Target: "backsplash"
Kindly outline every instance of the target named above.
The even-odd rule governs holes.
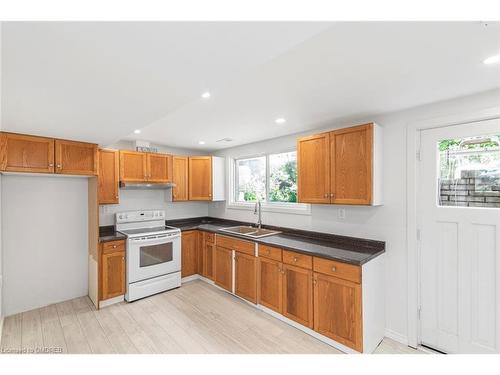
[[[208,202],[171,202],[171,189],[165,190],[120,190],[120,203],[115,205],[101,205],[99,208],[99,226],[114,225],[115,221],[114,217],[116,212],[147,209],[161,209],[166,211],[167,220],[191,217],[208,216]]]

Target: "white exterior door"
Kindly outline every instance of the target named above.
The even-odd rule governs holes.
[[[418,211],[418,226],[420,230],[420,343],[447,353],[500,353],[500,192],[495,190],[500,186],[500,152],[495,145],[500,133],[500,120],[491,120],[474,123],[421,131],[421,160],[419,164]],[[446,143],[453,145],[446,151],[440,151],[439,147],[446,148]]]

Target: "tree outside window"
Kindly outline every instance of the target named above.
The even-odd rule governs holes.
[[[240,159],[235,161],[235,202],[255,202],[258,200],[265,202],[276,203],[297,203],[297,172],[296,151],[291,151],[263,156]]]

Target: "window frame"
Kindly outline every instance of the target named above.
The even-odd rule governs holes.
[[[229,202],[226,207],[230,209],[247,210],[254,210],[256,202],[245,202],[237,201],[236,198],[238,196],[237,187],[238,172],[237,167],[237,162],[241,160],[254,158],[265,157],[265,200],[261,202],[262,211],[305,215],[311,215],[311,205],[306,203],[282,202],[269,202],[269,195],[270,171],[269,157],[272,155],[297,151],[295,147],[273,152],[265,153],[260,153],[249,155],[243,155],[229,159],[231,166],[229,176],[229,187],[228,191],[230,192]]]

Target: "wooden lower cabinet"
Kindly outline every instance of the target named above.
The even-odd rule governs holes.
[[[283,289],[282,264],[281,262],[263,257],[259,257],[259,261],[257,281],[257,289],[258,293],[257,300],[258,303],[281,314],[283,311]]]
[[[214,264],[215,256],[214,258],[215,250],[215,244],[205,240],[203,246],[202,250],[203,256],[203,269],[201,275],[213,281],[214,277]]]
[[[236,252],[235,257],[235,294],[253,303],[257,303],[257,257],[240,252]]]
[[[304,268],[283,264],[283,315],[288,318],[293,320],[309,328],[313,328],[313,276],[312,271]]]
[[[227,249],[216,245],[215,249],[214,272],[214,280],[215,284],[231,292],[232,292],[232,250]]]
[[[102,281],[101,300],[104,300],[125,294],[125,251],[119,251],[115,252],[103,254],[102,255],[101,265]]]
[[[195,231],[190,231],[182,232],[181,239],[181,276],[185,277],[193,275],[197,273],[198,243],[198,231],[194,230]]]
[[[362,300],[361,285],[353,282],[340,279],[335,277],[314,273],[314,330],[338,342],[361,352],[363,351],[362,332]]]

